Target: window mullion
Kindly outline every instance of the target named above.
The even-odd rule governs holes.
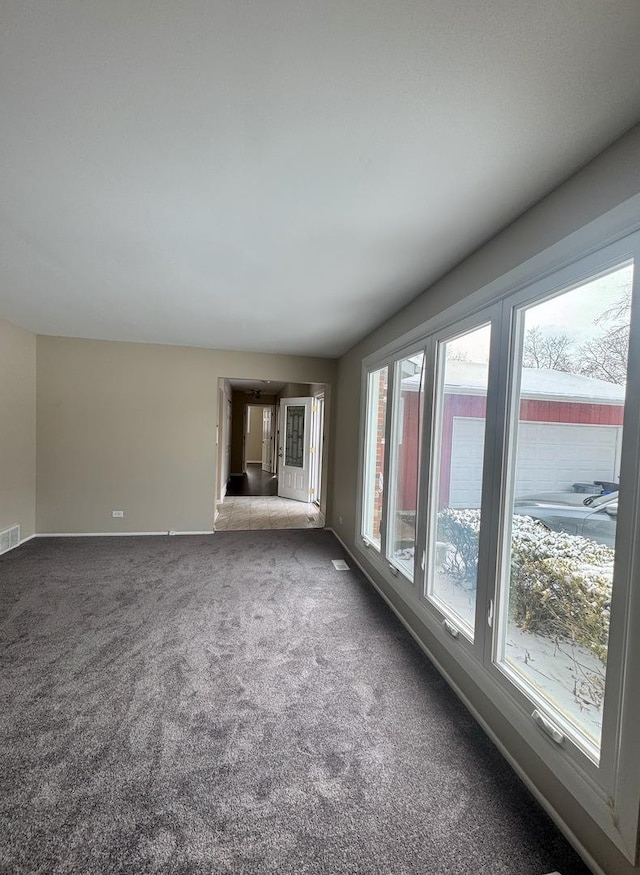
[[[640,768],[636,752],[640,707],[635,679],[630,676],[629,667],[640,664],[640,647],[634,632],[640,625],[640,596],[637,585],[640,574],[640,238],[636,234],[629,341],[623,445],[620,473],[620,480],[625,486],[620,495],[617,523],[616,553],[608,647],[607,676],[603,715],[600,769],[609,780],[608,793],[615,801],[614,811],[620,832],[637,856],[637,815],[640,805]]]
[[[491,337],[488,370],[485,422],[485,438],[483,458],[483,473],[481,503],[481,524],[479,539],[474,642],[477,657],[482,663],[486,650],[486,642],[491,640],[491,630],[489,626],[495,615],[495,563],[491,561],[495,553],[494,517],[499,515],[500,475],[500,462],[502,450],[498,437],[500,433],[501,363],[502,323],[502,306],[498,304],[490,310]]]
[[[389,516],[390,488],[390,458],[391,434],[393,415],[395,372],[395,364],[392,360],[387,365],[387,377],[384,443],[384,462],[382,516],[380,531],[380,556],[386,560],[387,550],[387,532]]]
[[[490,633],[485,636],[483,651],[483,662],[488,668],[493,664],[497,639],[497,630],[502,620],[504,605],[500,603],[503,596],[499,586],[505,543],[502,536],[505,508],[505,496],[512,474],[509,469],[513,455],[509,450],[513,437],[508,433],[514,394],[511,389],[511,380],[513,349],[518,344],[513,332],[523,330],[514,325],[512,307],[504,300],[500,305],[491,357],[494,366],[490,376],[494,383],[494,390],[488,403],[487,419],[490,424],[490,439],[486,448],[485,463],[488,472],[486,488],[487,523],[484,538],[482,567],[486,582],[486,595],[487,599],[483,624],[490,628]]]
[[[417,508],[418,522],[416,530],[416,548],[414,577],[420,601],[425,601],[426,564],[424,560],[428,553],[427,545],[428,523],[428,497],[432,488],[431,479],[432,440],[434,417],[434,406],[436,386],[436,362],[437,344],[432,336],[427,341],[425,351],[423,413],[423,423],[421,447],[419,486]]]

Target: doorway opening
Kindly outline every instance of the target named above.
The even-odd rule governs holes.
[[[215,530],[323,527],[325,516],[323,475],[326,470],[326,399],[329,387],[324,384],[279,383],[274,381],[231,378],[219,379],[219,402],[217,458],[218,464]]]
[[[246,403],[243,421],[244,438],[242,451],[243,457],[241,473],[231,474],[227,483],[226,496],[274,496],[278,494],[278,485],[275,438],[277,421],[274,404],[265,404],[260,401]]]

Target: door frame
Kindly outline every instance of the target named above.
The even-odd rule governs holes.
[[[216,429],[216,463],[217,467],[216,480],[216,506],[222,502],[226,494],[227,484],[230,473],[231,427],[232,406],[231,395],[226,378],[218,378],[218,411]]]
[[[312,451],[310,485],[312,492],[311,501],[320,508],[322,497],[323,458],[324,448],[324,429],[325,395],[323,391],[313,395],[311,423],[311,447]]]

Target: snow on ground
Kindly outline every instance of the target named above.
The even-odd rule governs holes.
[[[546,637],[521,631],[512,621],[508,623],[505,660],[533,686],[572,723],[599,745],[602,726],[602,698],[604,691],[605,665],[586,648],[561,640],[554,641]]]
[[[555,640],[519,629],[513,621],[508,621],[505,654],[506,662],[572,723],[599,745],[602,726],[602,698],[604,690],[605,665],[586,648],[561,639]],[[440,573],[436,578],[433,595],[449,609],[469,630],[473,629],[475,610],[475,589],[467,588],[450,576]],[[399,561],[412,576],[413,559],[404,555]]]

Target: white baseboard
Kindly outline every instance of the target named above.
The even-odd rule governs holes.
[[[12,546],[10,547],[1,554],[3,556],[23,545],[38,536],[35,534],[33,534],[22,539]]]
[[[51,537],[63,538],[68,537],[113,537],[146,536],[166,536],[189,535],[210,535],[214,534],[213,530],[195,530],[193,531],[157,531],[115,532],[74,532],[68,533],[38,533],[31,537],[36,537],[40,538]]]
[[[453,680],[446,670],[442,668],[429,649],[362,565],[334,528],[329,528],[354,563],[400,621],[432,664],[485,732],[510,766],[575,850],[595,875],[607,875],[584,847],[570,828],[510,753],[488,724]]]

